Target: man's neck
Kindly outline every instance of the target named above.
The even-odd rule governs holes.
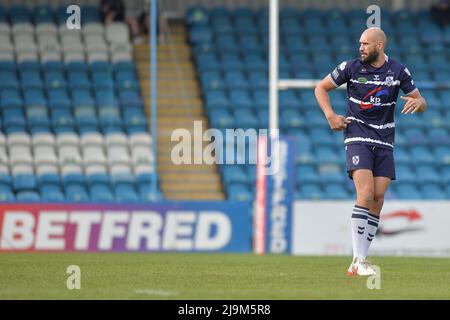
[[[369,64],[375,68],[379,68],[384,65],[384,64],[386,61],[386,56],[384,52],[380,54],[379,54],[378,58],[374,61]]]

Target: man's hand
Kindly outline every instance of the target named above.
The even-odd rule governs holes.
[[[422,105],[421,100],[423,98],[418,98],[410,97],[400,96],[400,99],[404,100],[406,102],[401,112],[403,114],[407,114],[409,113],[414,114],[415,112],[419,112],[423,111],[421,109]]]
[[[352,122],[345,117],[340,115],[334,114],[329,117],[327,117],[327,119],[331,129],[334,131],[338,131],[347,128],[347,124],[351,123]]]

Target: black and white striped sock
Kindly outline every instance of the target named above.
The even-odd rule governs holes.
[[[369,209],[358,205],[355,205],[353,209],[351,220],[352,236],[353,254],[353,258],[357,257],[364,260],[363,252],[363,248],[367,226],[367,219],[369,213]]]
[[[366,230],[364,238],[364,242],[363,251],[364,256],[367,256],[371,244],[376,234],[378,228],[379,222],[379,216],[374,215],[370,213],[369,213],[367,217],[367,221]]]

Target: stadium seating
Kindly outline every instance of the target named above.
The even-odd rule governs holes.
[[[99,8],[87,6],[82,8],[82,30],[70,30],[64,26],[67,18],[66,5],[56,9],[49,6],[38,6],[31,8],[20,5],[13,5],[9,7],[1,7],[0,28],[0,202],[83,202],[132,203],[162,199],[162,194],[152,195],[150,185],[155,168],[151,148],[151,141],[133,60],[128,28],[125,23],[115,23],[108,25],[101,24]]]
[[[396,108],[397,129],[395,154],[398,180],[392,183],[387,197],[405,199],[441,199],[449,197],[450,183],[450,125],[450,27],[441,28],[436,25],[428,11],[413,12],[408,9],[394,12],[383,11],[382,26],[390,37],[386,54],[407,65],[422,93],[427,98],[429,110],[425,114],[400,115],[401,107]],[[186,22],[189,28],[189,41],[192,47],[207,114],[211,125],[218,128],[267,128],[268,22],[267,8],[258,10],[240,7],[233,9],[195,6],[186,12]],[[354,199],[354,186],[346,177],[342,133],[332,133],[316,103],[313,90],[280,91],[280,129],[283,134],[293,135],[296,141],[296,197],[302,199]],[[322,78],[341,62],[357,56],[358,42],[361,31],[365,29],[365,10],[340,11],[311,9],[281,8],[280,13],[280,77],[293,78]],[[221,168],[222,179],[228,198],[241,201],[252,199],[255,180],[254,168],[228,165]],[[344,113],[346,108],[346,97],[344,91],[333,91],[332,102],[337,112]],[[437,84],[443,89],[430,89]],[[18,116],[18,126],[22,122]]]

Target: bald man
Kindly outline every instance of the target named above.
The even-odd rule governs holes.
[[[415,85],[409,70],[403,65],[387,56],[384,51],[388,42],[385,34],[380,28],[369,28],[363,32],[360,38],[360,57],[356,59],[345,61],[338,66],[315,87],[315,95],[319,105],[324,113],[331,129],[335,131],[343,130],[345,138],[346,158],[347,171],[350,179],[353,179],[357,195],[351,218],[353,254],[353,259],[347,272],[348,275],[355,275],[366,276],[375,274],[374,269],[369,266],[366,259],[370,245],[376,233],[385,194],[391,181],[395,179],[395,167],[393,154],[395,129],[394,112],[400,88],[405,95],[400,97],[405,102],[401,114],[410,114],[426,111],[426,102]],[[346,116],[336,114],[331,105],[328,92],[338,87],[347,82],[348,107]]]

